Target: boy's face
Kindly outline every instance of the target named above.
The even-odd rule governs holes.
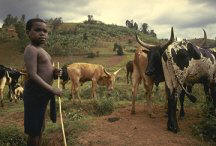
[[[46,26],[47,25],[43,22],[34,22],[32,26],[30,32],[29,30],[28,35],[32,43],[36,45],[40,45],[45,43],[48,36],[48,32]]]

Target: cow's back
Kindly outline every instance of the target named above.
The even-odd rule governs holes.
[[[193,45],[189,42],[187,41],[184,41],[180,42],[176,42],[169,46],[167,50],[165,51],[163,55],[163,59],[168,65],[170,70],[173,70],[176,76],[183,78],[186,82],[191,83],[199,83],[202,78],[206,78],[208,80],[213,80],[213,75],[215,74],[216,68],[216,62],[215,57],[211,51],[209,50],[203,49]]]
[[[148,61],[147,56],[148,55],[141,50],[143,49],[138,48],[137,50],[136,48],[134,59],[134,64],[138,70],[138,72],[144,75],[145,75],[145,71],[147,67]]]
[[[90,80],[95,76],[98,76],[103,73],[103,66],[95,64],[85,63],[72,63],[74,64],[70,64],[67,68],[69,78],[73,81],[78,79],[81,80],[85,81]]]

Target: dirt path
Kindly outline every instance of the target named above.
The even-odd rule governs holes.
[[[146,145],[151,146],[157,146],[161,145],[168,146],[191,146],[206,145],[206,143],[198,141],[198,140],[191,136],[191,134],[189,126],[191,126],[193,122],[197,121],[199,119],[193,111],[186,111],[187,117],[184,121],[180,121],[179,123],[181,130],[181,132],[177,134],[174,134],[166,130],[166,125],[167,119],[164,115],[165,110],[161,107],[156,107],[155,112],[156,116],[157,117],[153,119],[148,117],[146,110],[142,104],[136,104],[136,114],[131,116],[130,111],[131,107],[129,106],[116,110],[115,112],[108,116],[101,117],[92,123],[92,128],[88,132],[84,132],[80,135],[79,139],[79,143],[82,145],[105,146],[103,145],[126,146],[142,146]],[[112,117],[119,117],[120,119],[114,122],[108,122],[108,118]]]
[[[114,55],[116,56],[112,56],[112,57],[108,59],[106,64],[110,67],[119,63],[122,61],[124,56],[120,56]]]

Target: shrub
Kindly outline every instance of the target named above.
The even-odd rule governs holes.
[[[1,125],[0,136],[0,145],[15,146],[25,146],[26,144],[27,137],[22,133],[20,129],[19,129],[14,125],[7,125],[5,126]]]
[[[92,58],[96,57],[96,54],[93,52],[91,52],[87,54],[87,58]]]
[[[193,133],[198,136],[205,140],[210,140],[216,142],[216,118],[214,112],[214,107],[212,102],[208,101],[207,101],[203,107],[203,118],[200,123],[197,123],[199,124],[193,126]]]
[[[99,116],[106,115],[112,113],[114,110],[114,103],[112,99],[113,98],[103,98],[99,100],[95,100],[93,103],[94,110],[94,114],[98,115]]]

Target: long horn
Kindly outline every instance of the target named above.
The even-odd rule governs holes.
[[[11,84],[12,80],[12,79],[9,75],[8,71],[6,71],[6,78],[8,79],[8,83]]]
[[[203,29],[204,35],[203,42],[201,46],[202,47],[206,47],[207,39],[206,31]]]
[[[139,44],[149,50],[155,47],[157,45],[153,45],[145,43],[139,39],[138,35],[136,33],[136,39]]]
[[[110,76],[111,74],[110,73],[105,70],[107,69],[104,69],[104,72],[108,75]]]
[[[175,41],[174,36],[173,26],[171,29],[171,33],[170,40],[162,47],[165,49],[172,43]]]
[[[122,68],[119,69],[113,73],[116,77],[117,74],[121,69]]]

